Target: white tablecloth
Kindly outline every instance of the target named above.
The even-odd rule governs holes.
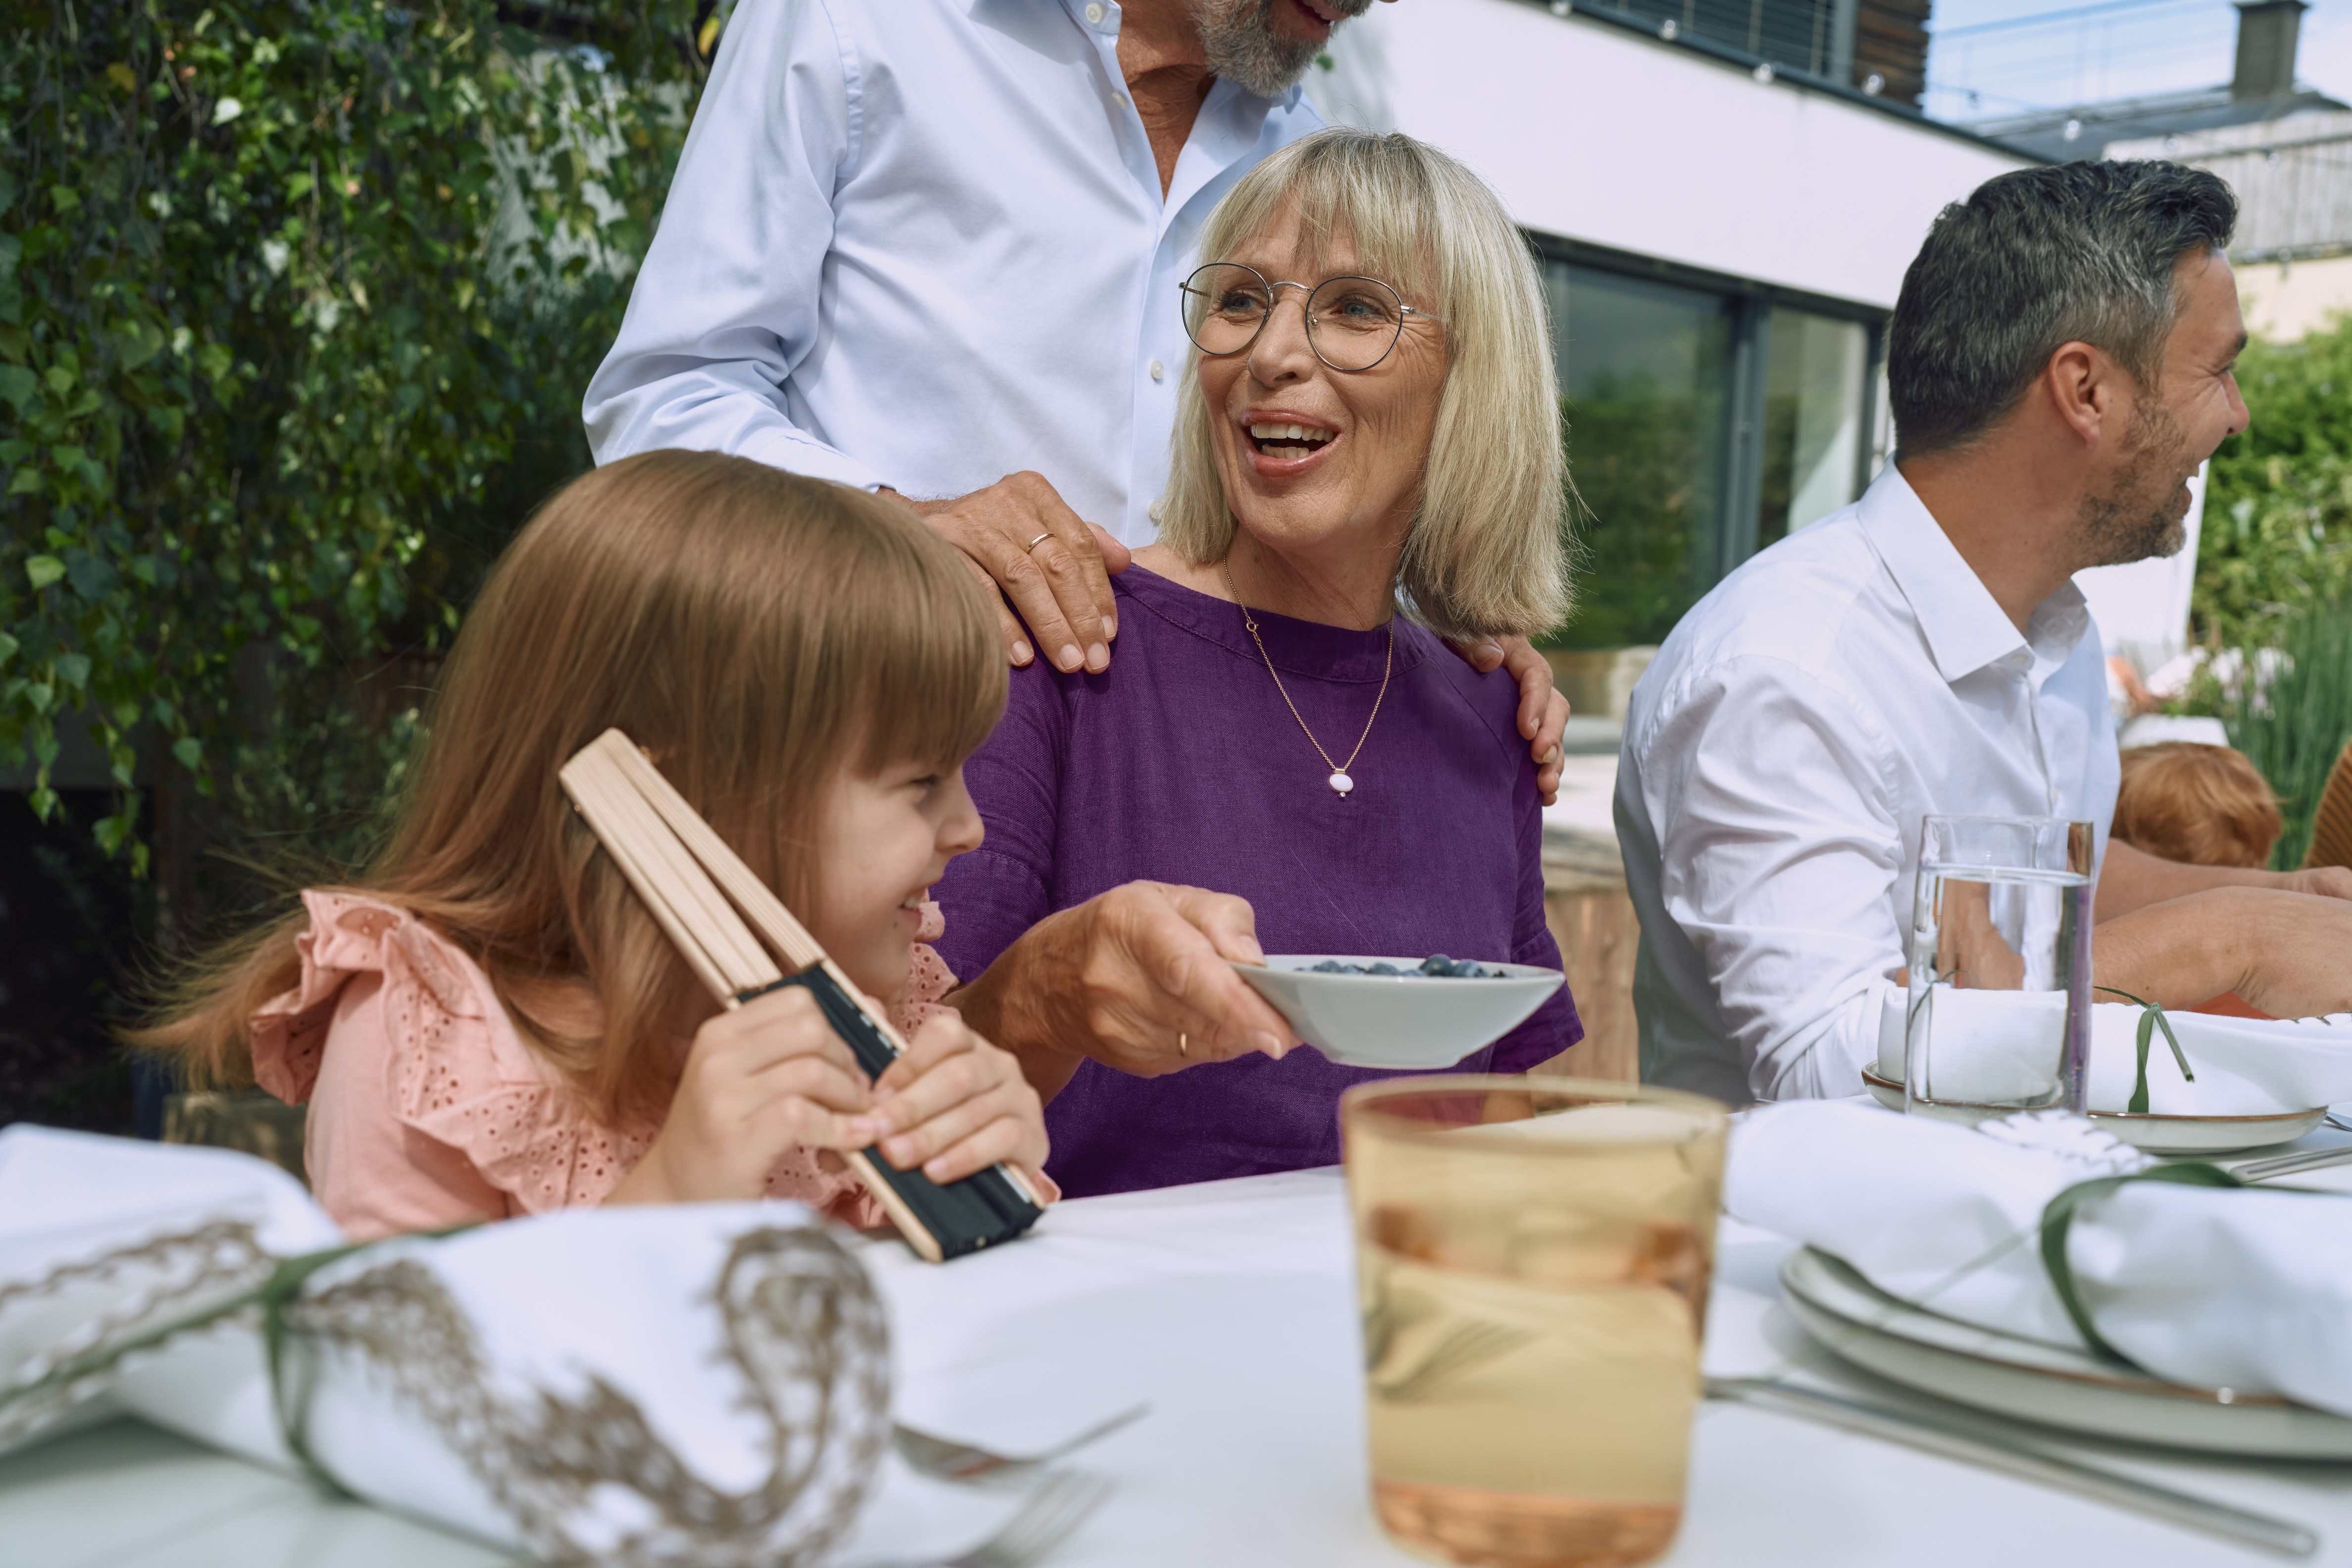
[[[1047,1568],[1388,1567],[1416,1562],[1383,1541],[1368,1511],[1354,1301],[1339,1174],[1317,1172],[1065,1204],[1019,1247],[936,1269],[916,1263],[894,1242],[874,1242],[868,1258],[895,1308],[904,1420],[999,1441],[1066,1430],[1082,1415],[1148,1397],[1153,1414],[1092,1449],[1084,1461],[1117,1480],[1112,1500],[1050,1559]],[[1744,1407],[1701,1407],[1687,1519],[1669,1563],[1801,1568],[1980,1568],[1982,1563],[2236,1566],[2261,1561],[2244,1552],[2060,1494],[1903,1449]],[[127,1422],[62,1437],[0,1463],[0,1563],[14,1568],[463,1568],[502,1561],[490,1552],[384,1512],[324,1500],[301,1483]],[[1786,1371],[1900,1404],[1912,1396],[1842,1367],[1807,1340],[1780,1305],[1776,1274],[1789,1243],[1727,1221],[1709,1321],[1708,1369],[1739,1376]],[[2298,1520],[2327,1538],[2323,1561],[2352,1562],[2352,1467],[2207,1462],[2046,1438],[2105,1464]]]

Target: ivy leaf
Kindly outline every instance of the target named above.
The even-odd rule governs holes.
[[[67,552],[68,575],[76,593],[85,600],[94,602],[105,597],[118,584],[119,575],[112,565],[101,556],[93,552],[78,550]]]
[[[194,735],[186,735],[176,740],[172,748],[172,755],[189,772],[196,772],[202,761],[203,750],[201,741]]]
[[[129,837],[132,823],[127,813],[119,813],[101,819],[92,826],[92,835],[104,852],[110,856],[116,854]]]
[[[0,633],[0,665],[4,665],[21,647],[16,638],[5,633]]]
[[[66,684],[79,689],[87,686],[92,662],[88,656],[80,653],[69,653],[58,656],[54,663],[57,677]]]
[[[46,588],[64,577],[66,570],[63,562],[54,556],[43,554],[28,557],[25,564],[26,575],[32,588],[37,591]]]
[[[21,364],[0,365],[0,399],[5,399],[22,414],[26,404],[38,393],[39,382],[32,371]]]
[[[166,339],[161,328],[151,321],[131,320],[121,323],[116,330],[120,363],[124,370],[135,370],[153,359],[163,349]]]

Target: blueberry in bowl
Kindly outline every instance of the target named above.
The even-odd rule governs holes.
[[[1455,1064],[1517,1027],[1565,982],[1561,971],[1526,964],[1457,960],[1441,953],[1422,958],[1309,954],[1269,956],[1263,965],[1234,963],[1236,973],[1286,1016],[1300,1037],[1330,1058],[1347,1065],[1393,1069],[1445,1068]]]
[[[1486,967],[1470,961],[1456,961],[1440,953],[1427,958],[1409,970],[1387,961],[1374,961],[1365,965],[1335,959],[1325,959],[1309,966],[1305,973],[1360,974],[1401,978],[1442,978],[1499,979],[1507,977],[1502,969]]]

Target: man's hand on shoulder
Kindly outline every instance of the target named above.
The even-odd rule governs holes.
[[[1043,476],[1024,470],[962,497],[918,501],[887,489],[881,492],[911,507],[939,533],[960,549],[998,601],[1000,623],[1013,664],[1024,667],[1032,658],[1031,634],[1054,666],[1066,673],[1084,668],[1098,673],[1108,666],[1108,643],[1116,637],[1116,606],[1107,578],[1129,563],[1127,548],[1103,529],[1080,520]]]
[[[1538,788],[1544,805],[1555,805],[1562,769],[1561,738],[1571,710],[1569,701],[1556,690],[1554,671],[1549,660],[1523,637],[1459,642],[1448,641],[1447,646],[1483,674],[1505,668],[1520,689],[1517,726],[1538,769]]]

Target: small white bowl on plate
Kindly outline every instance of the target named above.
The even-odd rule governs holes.
[[[1381,962],[1406,971],[1417,970],[1423,959],[1312,954],[1269,956],[1263,966],[1234,963],[1235,971],[1286,1017],[1301,1038],[1336,1062],[1357,1067],[1393,1069],[1433,1069],[1454,1066],[1524,1022],[1565,981],[1561,971],[1522,964],[1477,961],[1483,969],[1500,972],[1502,978],[1440,978],[1411,973],[1397,976],[1312,973],[1314,965],[1329,961],[1364,967]]]

